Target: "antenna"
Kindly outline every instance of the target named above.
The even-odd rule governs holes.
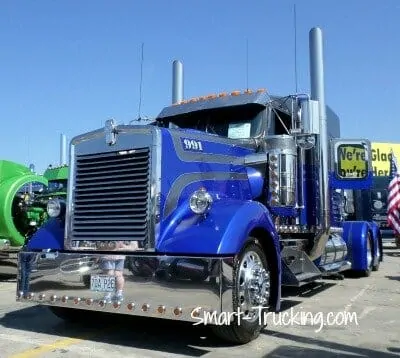
[[[139,96],[138,115],[138,121],[142,120],[141,119],[141,111],[142,93],[143,74],[143,73],[144,51],[144,43],[142,43],[141,48],[141,62],[140,79]]]
[[[294,66],[295,84],[295,92],[297,95],[298,91],[298,84],[297,65],[297,19],[296,8],[296,4],[294,4],[294,20],[293,18],[294,22]]]
[[[249,90],[248,81],[248,72],[249,68],[248,63],[248,38],[246,38],[246,89]]]

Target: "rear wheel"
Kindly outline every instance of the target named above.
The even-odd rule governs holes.
[[[375,263],[372,268],[373,271],[378,271],[379,269],[380,264],[381,260],[381,248],[380,241],[381,241],[380,237],[377,238],[376,249],[376,254]]]
[[[373,268],[373,258],[374,256],[372,250],[373,246],[372,239],[370,232],[367,233],[366,248],[367,268],[368,269],[363,270],[362,273],[363,276],[368,277],[371,275],[371,272]]]
[[[219,337],[227,341],[239,344],[244,344],[256,339],[259,335],[261,330],[264,326],[263,317],[268,305],[270,294],[270,275],[269,264],[261,247],[256,241],[250,241],[234,261],[233,270],[233,284],[232,293],[233,307],[235,314],[233,321],[228,325],[212,326],[213,331]]]

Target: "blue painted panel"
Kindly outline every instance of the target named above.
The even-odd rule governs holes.
[[[330,178],[331,186],[332,188],[343,189],[368,189],[372,187],[373,179],[373,172],[369,170],[367,177],[363,179],[339,179],[337,178],[335,173],[333,172],[330,173]]]
[[[165,229],[161,234],[157,247],[157,252],[202,255],[221,254],[226,255],[238,253],[246,240],[251,230],[255,228],[260,228],[268,232],[279,253],[279,239],[270,216],[266,208],[258,202],[229,199],[225,199],[214,202],[209,212],[206,216],[200,216],[192,213],[189,207],[188,203],[182,204],[173,214],[171,219]]]
[[[209,191],[216,193],[220,196],[237,200],[250,200],[252,197],[252,190],[248,178],[248,173],[245,167],[236,163],[232,163],[229,157],[240,158],[254,151],[242,147],[213,142],[213,136],[204,135],[201,140],[196,137],[195,140],[201,142],[202,153],[194,152],[191,161],[179,157],[179,151],[184,150],[181,138],[178,143],[182,148],[176,148],[170,131],[166,129],[162,129],[162,152],[165,154],[161,163],[162,176],[161,181],[160,213],[161,219],[159,231],[161,233],[167,228],[171,219],[173,211],[180,206],[188,202],[191,194],[200,187],[204,187]],[[205,160],[201,157],[208,154],[220,154],[213,163],[213,157],[209,157]],[[191,140],[190,134],[182,130],[182,137]],[[226,162],[222,159],[226,156]]]
[[[28,250],[36,250],[49,249],[62,250],[64,246],[64,221],[59,219],[55,219],[51,218],[40,228],[33,235],[26,246]]]
[[[348,247],[348,255],[347,259],[352,263],[352,270],[363,270],[367,269],[367,246],[366,248],[367,240],[367,234],[369,227],[368,222],[349,221],[343,223],[343,237]]]

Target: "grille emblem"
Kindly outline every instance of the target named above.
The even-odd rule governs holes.
[[[105,126],[104,128],[106,143],[109,145],[114,145],[116,142],[116,133],[117,135],[116,128],[116,124],[114,120],[112,119],[110,119],[105,122]]]

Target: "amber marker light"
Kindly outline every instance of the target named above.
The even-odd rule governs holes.
[[[178,307],[176,307],[173,312],[174,312],[175,317],[176,316],[180,316],[182,313],[182,308]]]
[[[166,310],[165,306],[161,305],[157,308],[158,313],[163,314],[164,314]]]

